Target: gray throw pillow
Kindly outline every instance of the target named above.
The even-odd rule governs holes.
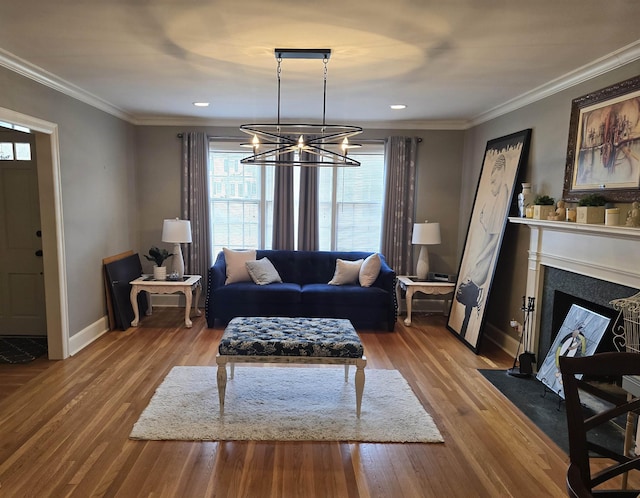
[[[262,258],[262,259],[250,261],[246,261],[245,264],[247,270],[252,280],[259,285],[264,285],[272,283],[281,283],[282,281],[279,274],[271,262],[268,258]]]

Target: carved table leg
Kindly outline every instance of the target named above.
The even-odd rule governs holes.
[[[137,287],[133,284],[130,294],[130,299],[134,314],[134,318],[131,323],[131,327],[137,327],[139,322],[139,312],[137,299],[137,295],[139,291]]]
[[[414,291],[409,285],[406,291],[406,296],[405,301],[406,299],[407,316],[405,320],[404,321],[405,325],[410,326],[411,326],[412,301],[413,293],[414,295]]]
[[[188,288],[183,290],[186,299],[185,312],[185,325],[188,329],[192,327],[192,322],[190,318],[190,314],[192,301],[192,289]]]
[[[194,307],[194,312],[196,316],[201,316],[202,312],[198,309],[199,301],[201,293],[201,284],[199,280],[196,284],[195,289],[196,292],[195,296]]]

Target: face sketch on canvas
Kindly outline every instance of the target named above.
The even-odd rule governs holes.
[[[490,196],[488,196],[481,208],[478,222],[474,227],[474,236],[478,239],[474,246],[476,250],[470,259],[474,263],[463,276],[463,280],[456,293],[456,301],[465,307],[464,318],[460,330],[460,336],[465,337],[468,329],[468,325],[474,309],[479,311],[486,293],[486,283],[492,267],[492,262],[496,252],[509,202],[509,189],[504,180],[506,165],[506,159],[504,154],[500,153],[493,163],[490,176],[489,185]]]

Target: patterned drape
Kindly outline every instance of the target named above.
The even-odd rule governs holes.
[[[305,167],[301,167],[300,176],[299,206],[298,227],[298,239],[297,250],[303,250],[316,251],[319,247],[319,216],[318,175],[318,167],[314,166],[309,166]]]
[[[192,244],[183,244],[183,252],[185,263],[185,274],[202,275],[203,289],[207,288],[207,281],[208,270],[212,264],[210,256],[210,245],[209,202],[207,189],[208,145],[208,138],[204,132],[186,132],[182,134],[181,187],[181,218],[190,220],[192,232]]]
[[[273,220],[273,230],[272,249],[283,250],[294,250],[294,227],[293,204],[294,200],[293,191],[293,168],[290,166],[276,166],[274,176],[274,197]]]
[[[385,141],[385,162],[386,180],[381,249],[389,265],[395,270],[398,275],[406,275],[411,274],[412,262],[412,247],[410,243],[414,219],[415,189],[415,176],[417,156],[417,150],[419,139],[415,137],[388,137]]]

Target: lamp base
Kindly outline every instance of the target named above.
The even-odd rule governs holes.
[[[177,273],[178,279],[182,279],[184,275],[184,261],[181,249],[181,244],[177,242],[174,246],[173,257],[173,269],[175,273]]]
[[[418,260],[416,266],[416,276],[422,280],[426,280],[429,270],[429,256],[427,247],[423,244],[420,249]]]

